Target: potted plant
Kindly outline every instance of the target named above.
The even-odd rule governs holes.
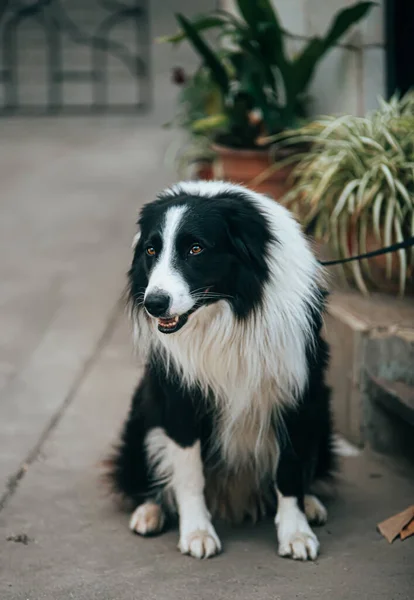
[[[399,99],[396,95],[388,102],[380,99],[380,107],[365,117],[344,116],[322,118],[295,131],[285,132],[283,140],[277,140],[284,145],[306,142],[311,144],[309,151],[296,166],[293,173],[295,184],[282,201],[299,215],[305,227],[319,242],[326,243],[335,257],[346,257],[378,249],[414,235],[414,90]],[[399,291],[402,296],[406,288],[413,289],[414,251],[400,249],[396,255],[388,254],[368,260],[351,262],[346,268],[354,283],[366,294],[370,285],[385,291]]]
[[[286,34],[270,1],[235,0],[241,18],[222,10],[216,10],[191,21],[181,14],[176,16],[180,29],[179,33],[161,40],[176,44],[185,39],[191,44],[202,60],[202,70],[209,74],[211,85],[217,98],[214,111],[186,122],[191,135],[204,136],[219,158],[219,170],[222,177],[246,184],[256,181],[256,187],[278,198],[286,192],[286,179],[290,171],[288,165],[292,160],[292,149],[273,149],[260,143],[261,138],[301,125],[306,114],[307,91],[318,63],[351,26],[363,18],[371,8],[373,2],[360,2],[338,12],[325,36],[311,38],[297,56],[290,57],[286,47]],[[216,50],[205,40],[202,33],[212,29],[218,34]],[[278,171],[271,169],[266,178],[256,179],[274,161],[287,165]]]
[[[177,110],[173,119],[165,124],[166,128],[177,128],[185,132],[185,139],[181,137],[171,145],[167,155],[172,155],[178,172],[181,178],[187,178],[189,167],[195,167],[196,177],[200,179],[213,179],[213,162],[215,155],[208,136],[198,131],[194,124],[203,119],[207,118],[221,110],[221,95],[211,77],[209,70],[201,65],[191,77],[180,67],[174,68],[172,74],[172,82],[180,88],[177,100]]]

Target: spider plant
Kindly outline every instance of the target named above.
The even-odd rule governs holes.
[[[310,143],[309,151],[303,155],[293,172],[295,184],[283,201],[300,216],[303,223],[316,238],[329,244],[337,256],[344,257],[367,252],[367,238],[374,237],[378,246],[386,246],[414,235],[414,91],[410,91],[400,99],[396,94],[389,102],[379,99],[379,108],[362,118],[353,116],[325,117],[311,123],[298,130],[288,132],[276,139],[282,144]],[[412,276],[414,261],[413,251],[399,250],[399,291],[403,296],[408,278]],[[370,276],[369,261],[350,263],[354,280],[360,290],[368,294],[367,281]],[[386,278],[391,278],[393,256],[386,254]]]

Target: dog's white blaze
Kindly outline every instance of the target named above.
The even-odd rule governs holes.
[[[174,363],[187,386],[200,385],[205,393],[213,392],[221,419],[220,444],[225,464],[236,469],[247,461],[256,460],[258,478],[263,474],[276,473],[278,450],[274,435],[271,430],[271,423],[276,421],[283,425],[279,416],[284,405],[293,403],[306,384],[307,376],[306,346],[310,335],[309,308],[314,302],[321,279],[320,268],[298,224],[285,208],[267,197],[224,182],[190,182],[177,185],[179,191],[207,200],[212,196],[232,191],[248,193],[250,199],[264,215],[277,242],[270,244],[268,261],[270,277],[264,288],[264,301],[261,310],[241,324],[235,317],[228,302],[223,301],[201,308],[191,316],[187,324],[176,334],[152,336],[147,329],[147,320],[138,315],[140,333],[139,345],[149,335],[160,351],[164,353],[166,364]],[[173,187],[171,196],[178,190]]]
[[[144,298],[150,293],[156,291],[162,291],[167,293],[171,296],[172,300],[169,312],[172,315],[180,315],[185,313],[193,307],[194,301],[190,294],[190,290],[187,283],[180,274],[174,267],[175,246],[177,233],[186,208],[181,206],[171,208],[166,212],[164,227],[162,231],[162,250],[156,264],[151,273]]]
[[[180,535],[179,548],[184,553],[189,553],[198,558],[211,556],[221,550],[221,544],[212,524],[210,515],[204,499],[204,488],[205,484],[201,454],[200,441],[197,441],[192,447],[182,448],[166,435],[163,429],[156,428],[151,430],[146,439],[147,455],[150,463],[154,466],[157,477],[168,485],[173,491],[180,520]]]

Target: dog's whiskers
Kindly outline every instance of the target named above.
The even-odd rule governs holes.
[[[204,295],[194,296],[193,295],[193,299],[197,302],[203,300],[210,300],[208,299],[215,300],[222,300],[231,299],[234,297],[227,295],[223,295],[219,294],[215,295],[202,294]]]
[[[208,292],[199,292],[199,290],[196,290],[191,293],[192,297],[197,300],[206,299],[210,298],[211,299],[219,299],[234,298],[234,296],[222,293],[214,292],[206,291]]]

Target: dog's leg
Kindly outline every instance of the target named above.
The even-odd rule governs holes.
[[[276,482],[276,487],[278,499],[278,506],[275,521],[279,546],[279,555],[299,560],[316,559],[319,551],[319,541],[309,525],[305,513],[305,499],[303,487],[304,476],[302,463],[293,450],[282,452],[278,467]]]
[[[174,441],[162,430],[158,428],[151,432],[147,441],[147,445],[150,461],[154,463],[159,477],[168,479],[174,493],[179,515],[179,521],[180,537],[178,546],[181,552],[199,558],[208,558],[221,551],[221,543],[211,522],[211,517],[205,503],[204,492],[205,485],[199,439],[190,446],[182,446]]]
[[[192,447],[182,448],[174,443],[171,455],[173,471],[172,482],[178,507],[180,523],[180,533],[179,548],[182,553],[189,554],[197,558],[206,558],[212,556],[221,550],[221,544],[212,524],[210,515],[206,506],[204,495],[204,479],[200,448],[200,443],[198,440]]]

